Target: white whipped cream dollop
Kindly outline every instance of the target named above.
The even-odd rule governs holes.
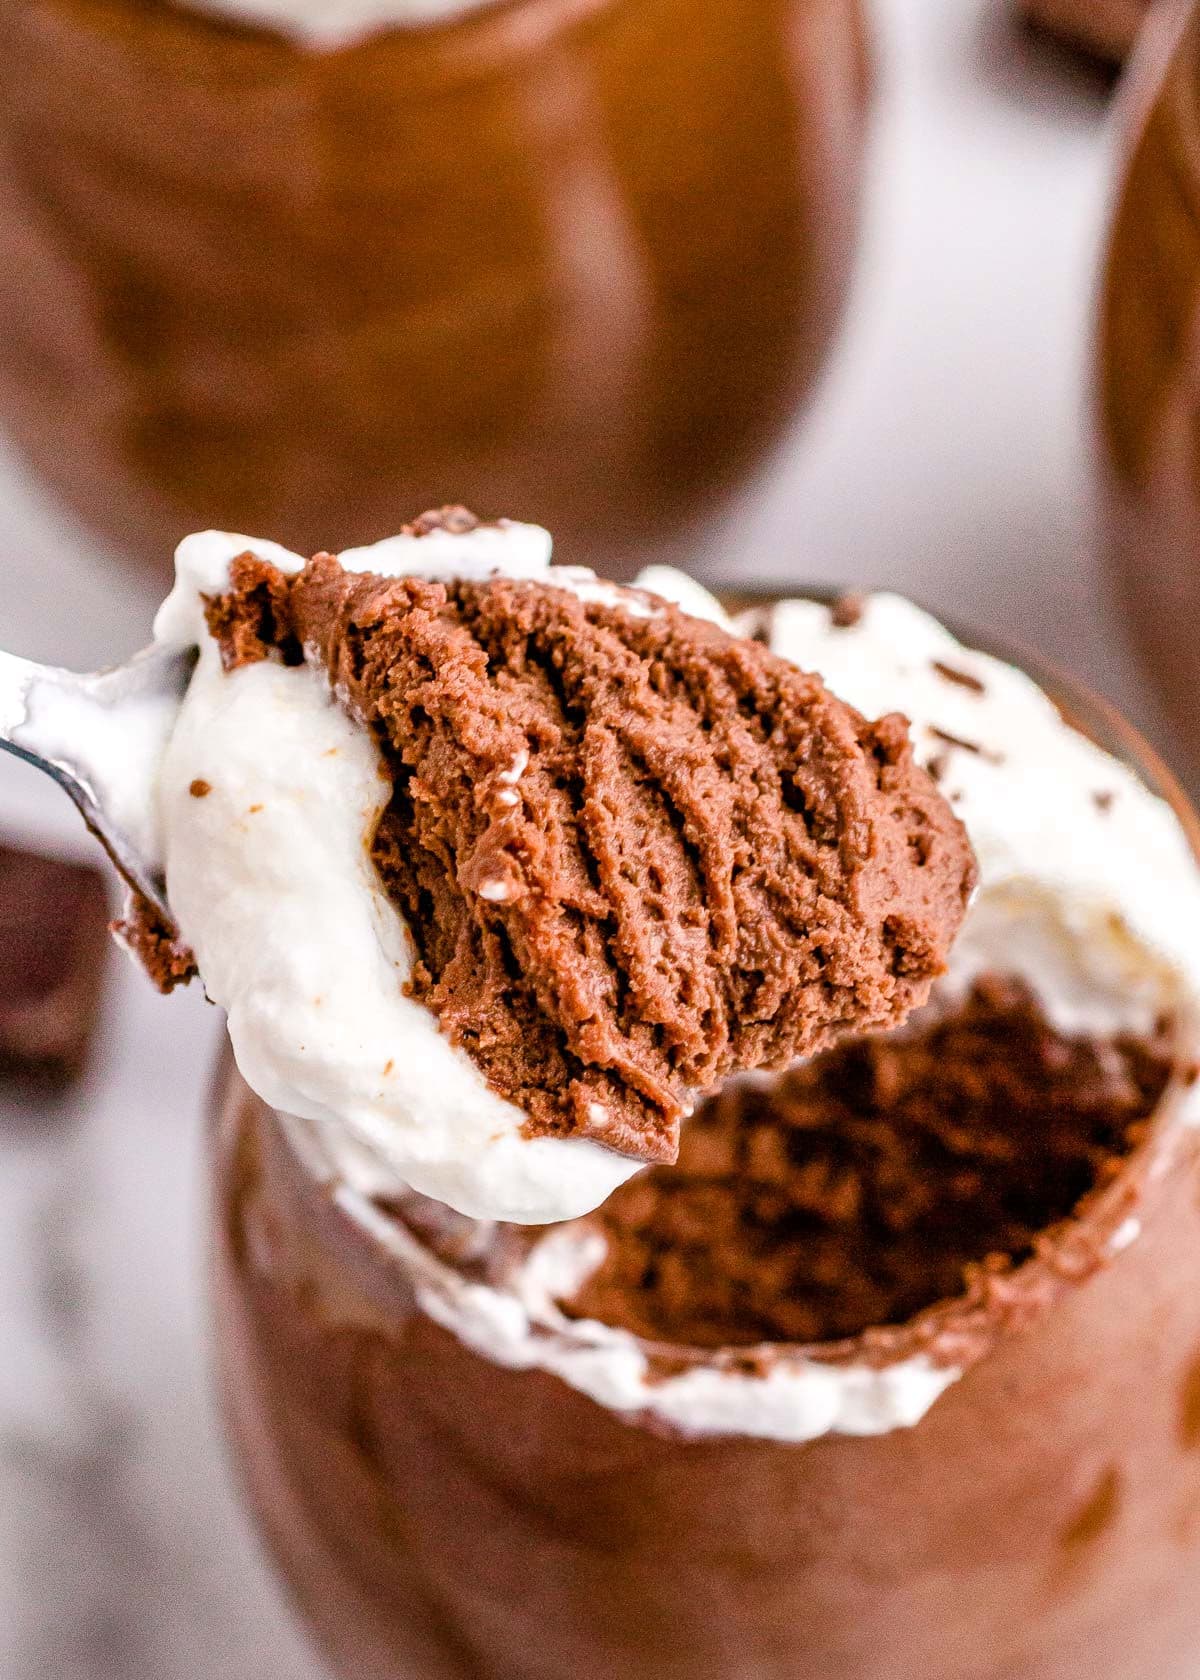
[[[468,1055],[440,1033],[433,1013],[402,990],[411,966],[411,944],[403,918],[382,887],[367,848],[391,790],[372,739],[332,698],[323,671],[265,661],[227,673],[204,622],[203,598],[227,587],[231,560],[249,550],[292,574],[304,561],[276,544],[210,531],[186,539],[177,551],[177,582],[155,619],[155,639],[166,645],[200,647],[199,660],[159,772],[158,807],[169,900],[183,937],[194,951],[207,994],[226,1010],[234,1056],[249,1085],[273,1107],[317,1123],[357,1181],[383,1193],[409,1186],[475,1217],[539,1223],[574,1217],[598,1206],[639,1164],[589,1141],[524,1136],[525,1114],[493,1091]],[[428,577],[528,576],[644,615],[655,609],[578,568],[550,567],[551,538],[538,527],[505,522],[461,534],[402,535],[340,556],[348,570]]]
[[[878,1367],[862,1362],[839,1364],[787,1352],[757,1371],[733,1364],[724,1367],[703,1355],[693,1366],[670,1375],[655,1370],[642,1345],[631,1333],[590,1320],[571,1320],[561,1309],[603,1257],[603,1238],[565,1225],[540,1240],[507,1289],[472,1282],[445,1267],[435,1266],[403,1225],[345,1183],[333,1191],[342,1209],[406,1265],[417,1281],[416,1296],[425,1313],[491,1362],[513,1369],[538,1369],[551,1373],[608,1409],[630,1418],[652,1416],[684,1436],[745,1435],[798,1444],[832,1433],[868,1436],[914,1425],[962,1373],[919,1354]]]

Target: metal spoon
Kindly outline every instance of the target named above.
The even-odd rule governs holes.
[[[86,674],[40,665],[0,651],[0,745],[53,777],[64,788],[128,885],[170,922],[154,791],[159,764],[195,662],[195,650],[149,647],[121,666]]]

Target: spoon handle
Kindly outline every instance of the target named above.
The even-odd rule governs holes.
[[[67,792],[127,883],[166,914],[165,891],[154,792],[159,764],[194,663],[194,654],[152,647],[122,666],[90,675],[44,666],[0,651],[0,748],[16,754],[56,780]]]

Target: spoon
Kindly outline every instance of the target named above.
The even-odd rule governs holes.
[[[66,791],[130,888],[144,899],[169,923],[163,857],[153,792],[159,765],[196,659],[195,649],[151,646],[125,664],[91,674],[40,665],[0,651],[0,746],[53,777]]]

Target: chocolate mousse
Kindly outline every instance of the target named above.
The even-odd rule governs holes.
[[[775,1088],[724,1095],[685,1128],[682,1160],[621,1188],[599,1218],[545,1233],[513,1271],[509,1231],[443,1222],[433,1207],[357,1197],[234,1079],[219,1123],[218,1271],[225,1402],[246,1487],[326,1653],[341,1675],[442,1680],[675,1679],[700,1673],[727,1680],[894,1680],[895,1675],[1076,1680],[1084,1673],[1189,1680],[1200,1622],[1189,1584],[1200,1561],[1196,1143],[1186,1128],[1167,1144],[1160,1104],[1177,1071],[1165,1042],[1061,1033],[1016,982],[990,981],[960,1009],[898,1044],[835,1051]],[[811,1332],[838,1338],[797,1350],[790,1339]],[[1003,1123],[1009,1098],[1017,1101],[1016,1140]]]
[[[1028,983],[999,975],[981,978],[961,1005],[897,1034],[850,1042],[768,1082],[737,1080],[699,1109],[683,1132],[678,1165],[653,1169],[619,1188],[590,1220],[605,1241],[605,1259],[566,1305],[571,1316],[601,1320],[653,1340],[704,1348],[770,1342],[837,1342],[876,1326],[899,1325],[942,1299],[1003,1300],[1004,1279],[1036,1252],[1052,1252],[1057,1226],[1111,1180],[1144,1134],[1172,1070],[1169,1040],[1063,1033],[1048,1021]]]
[[[919,759],[963,818],[979,859],[981,883],[926,1010],[886,1036],[831,1045],[806,1066],[738,1078],[702,1105],[682,1130],[679,1163],[650,1166],[576,1218],[515,1224],[451,1213],[350,1126],[264,1102],[231,1076],[216,1124],[219,1331],[225,1401],[243,1476],[272,1545],[337,1672],[386,1680],[417,1673],[432,1680],[833,1680],[1190,1679],[1200,1632],[1200,1239],[1195,1173],[1200,1157],[1200,887],[1194,818],[1133,737],[1087,696],[970,649],[898,596],[870,595],[848,606],[784,601],[740,626],[868,714],[902,705]],[[658,694],[673,694],[680,635],[665,612],[614,629],[607,602],[557,608],[636,646],[667,647]],[[485,600],[450,583],[429,613],[454,636],[489,623]],[[185,777],[220,773],[191,747],[175,768],[185,818],[221,795],[191,800]],[[342,626],[363,609],[357,583],[326,578]],[[519,608],[532,630],[498,644],[527,660],[541,599]],[[241,678],[287,679],[281,660],[259,659],[233,673]],[[486,717],[486,690],[464,689]]]
[[[895,1025],[926,998],[961,921],[976,874],[967,838],[930,777],[914,763],[904,719],[894,715],[869,723],[809,675],[759,645],[650,596],[598,584],[497,576],[439,582],[350,571],[323,554],[292,576],[250,552],[233,561],[228,591],[207,599],[207,620],[228,674],[264,660],[322,666],[340,703],[372,733],[393,791],[369,845],[381,882],[405,919],[418,955],[406,988],[470,1056],[495,1091],[523,1111],[528,1135],[586,1137],[644,1161],[672,1161],[692,1097],[736,1070],[783,1065],[849,1031]],[[454,509],[410,529],[472,532],[472,517]]]

